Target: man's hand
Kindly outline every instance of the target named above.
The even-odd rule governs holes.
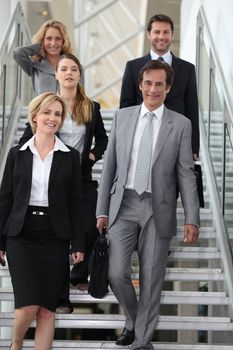
[[[194,153],[193,154],[193,160],[196,161],[198,160],[198,154]]]
[[[76,264],[82,262],[84,259],[84,253],[82,252],[74,252],[73,254],[72,252],[73,263]]]
[[[185,224],[184,227],[184,242],[188,244],[194,244],[198,240],[199,234],[199,230],[198,226],[191,224]]]
[[[105,227],[107,234],[108,232],[108,217],[98,217],[97,220],[97,224],[96,226],[100,234],[102,234],[102,231]]]
[[[0,250],[0,263],[3,267],[4,266],[6,265],[5,256],[5,251],[1,250]]]

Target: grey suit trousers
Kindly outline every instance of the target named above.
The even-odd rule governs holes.
[[[170,246],[170,238],[160,238],[156,231],[152,212],[151,195],[146,193],[139,196],[134,190],[125,190],[123,200],[116,220],[110,229],[109,236],[110,248],[109,271],[109,278],[111,287],[115,295],[124,311],[126,318],[125,327],[130,330],[135,329],[135,340],[129,349],[153,349],[151,342],[159,314],[160,299],[163,282],[165,277],[167,257]],[[134,250],[138,250],[139,266],[139,279],[140,293],[138,301],[131,279],[131,258]]]

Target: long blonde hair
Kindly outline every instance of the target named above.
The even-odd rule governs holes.
[[[85,91],[81,84],[79,82],[76,89],[75,103],[74,101],[74,104],[72,114],[72,119],[78,124],[85,124],[91,121],[92,117],[93,107],[93,101],[89,98],[86,96]],[[57,64],[57,70],[60,63],[63,59],[68,59],[73,60],[78,67],[81,77],[82,71],[82,67],[77,57],[69,53],[67,53],[60,56],[58,61]]]
[[[63,47],[61,53],[62,54],[70,53],[74,50],[72,50],[70,37],[67,30],[65,25],[62,23],[58,21],[54,20],[49,20],[45,22],[44,22],[35,35],[33,36],[32,41],[34,43],[42,43],[46,34],[47,29],[51,28],[51,27],[59,30],[61,34],[63,41]]]
[[[62,121],[60,127],[58,128],[61,128],[64,122],[66,115],[66,105],[63,99],[58,95],[51,92],[46,92],[37,96],[33,99],[30,102],[28,108],[28,119],[32,129],[33,134],[35,134],[36,130],[36,122],[34,121],[34,117],[40,112],[46,109],[48,106],[57,101],[61,103],[62,107],[62,113],[61,117]]]

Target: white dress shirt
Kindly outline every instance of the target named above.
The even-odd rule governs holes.
[[[163,57],[164,61],[170,65],[171,67],[172,63],[172,56],[170,51],[166,52],[164,55],[160,55],[156,54],[151,48],[150,53],[150,55],[152,60],[157,60],[159,56],[160,57]]]
[[[55,135],[55,140],[54,149],[48,153],[44,160],[41,159],[39,154],[34,144],[35,134],[31,139],[24,144],[20,149],[20,151],[25,151],[29,147],[33,155],[32,174],[32,178],[31,191],[30,196],[29,205],[35,206],[39,206],[48,207],[48,188],[49,178],[53,156],[54,151],[71,152]]]
[[[79,151],[81,157],[83,151],[85,139],[86,130],[86,126],[83,124],[77,124],[77,122],[72,119],[72,117],[71,113],[68,113],[65,119],[62,127],[59,131],[59,137],[62,141],[63,143],[68,145],[74,148]]]
[[[144,103],[142,103],[140,112],[135,132],[132,149],[130,163],[125,188],[130,189],[134,189],[134,181],[136,169],[136,165],[137,161],[139,148],[142,135],[147,121],[147,117],[145,115],[150,111],[145,107]],[[164,110],[164,105],[162,105],[157,109],[153,111],[152,111],[156,116],[153,120],[153,135],[152,156],[152,160],[158,136],[159,130],[161,125],[163,112]]]

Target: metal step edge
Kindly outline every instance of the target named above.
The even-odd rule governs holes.
[[[179,281],[177,280],[184,281],[224,281],[225,278],[223,273],[221,269],[197,268],[170,268],[170,267],[166,269],[165,281]],[[9,277],[10,279],[9,273],[7,269],[3,270],[4,269],[0,268],[0,277]],[[137,273],[133,273],[131,278],[138,279],[138,275]]]
[[[54,340],[51,349],[55,349],[62,350],[66,349],[81,350],[79,349],[86,350],[93,350],[91,349],[99,350],[103,349],[114,350],[118,349],[121,350],[127,348],[124,346],[116,346],[115,342],[109,341],[88,341],[80,340],[76,341],[72,340],[63,340],[65,341],[58,340]],[[155,350],[221,350],[232,350],[232,345],[218,344],[187,344],[169,343],[151,342]],[[30,340],[24,340],[24,344],[21,350],[30,350],[34,349],[34,341]],[[8,350],[10,346],[11,342],[10,340],[1,340],[0,350]]]
[[[161,330],[202,330],[229,331],[233,331],[233,323],[229,320],[231,319],[226,317],[182,316],[161,316],[159,317],[156,329]],[[55,321],[55,328],[71,328],[94,329],[102,328],[107,329],[120,329],[124,327],[125,322],[125,318],[123,315],[99,314],[83,314],[85,315],[76,314],[64,315],[56,314]],[[8,327],[13,325],[14,313],[0,313],[0,327]],[[35,321],[33,321],[31,327],[35,327]]]
[[[224,292],[209,292],[171,291],[162,291],[161,300],[161,304],[199,305],[229,305],[229,299]],[[91,304],[96,303],[109,304],[114,304],[119,303],[110,289],[109,293],[105,297],[100,299],[91,297],[87,291],[81,291],[77,289],[71,288],[70,293],[70,299],[72,303],[89,303]],[[12,288],[6,288],[2,287],[4,288],[0,288],[0,301],[13,301],[14,299],[13,292]],[[137,287],[136,290],[137,295],[139,294],[139,290]]]
[[[194,252],[191,251],[187,252],[181,252],[183,251],[177,252],[172,252],[172,250],[168,258],[168,261],[173,260],[173,261],[176,260],[203,260],[220,259],[221,257],[221,256],[219,252]]]

